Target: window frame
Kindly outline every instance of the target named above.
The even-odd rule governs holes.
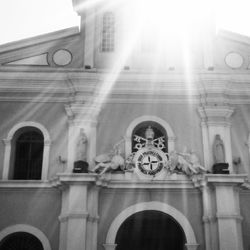
[[[13,162],[13,172],[11,175],[13,180],[40,180],[42,171],[42,165],[44,146],[44,139],[43,135],[40,130],[33,127],[26,127],[23,129],[19,129],[20,133],[14,136],[13,145],[13,150],[12,154]],[[25,164],[22,162],[25,161]]]
[[[10,171],[13,164],[12,160],[12,156],[14,149],[13,144],[13,140],[15,136],[16,132],[27,127],[33,127],[39,130],[42,134],[44,139],[43,158],[42,163],[42,167],[41,180],[45,181],[48,180],[49,155],[50,151],[51,141],[49,134],[47,130],[42,124],[36,122],[30,121],[26,121],[28,122],[21,122],[13,126],[10,130],[8,134],[6,139],[3,139],[3,140],[5,147],[4,159],[3,170],[2,179],[5,180],[11,180],[13,179],[8,177],[10,177]]]
[[[126,134],[124,138],[125,140],[125,154],[127,158],[132,152],[132,137],[134,129],[140,124],[144,122],[151,121],[157,123],[163,127],[165,129],[168,141],[168,152],[172,152],[175,148],[175,145],[176,137],[170,125],[164,120],[163,119],[156,116],[146,115],[144,115],[133,120],[129,125],[126,131]]]
[[[115,51],[115,44],[116,22],[115,13],[112,11],[107,11],[103,13],[101,21],[101,36],[100,51],[103,53],[111,53]],[[106,18],[111,20],[110,15],[112,15],[112,30],[107,32],[107,33],[104,38],[105,29],[104,25],[105,27],[107,20],[104,19]],[[107,38],[109,34],[110,38],[105,44],[105,49],[104,46],[104,39],[108,39]],[[109,23],[108,23],[109,25],[111,24]],[[108,28],[110,29],[110,27]],[[112,43],[112,47],[111,45]]]

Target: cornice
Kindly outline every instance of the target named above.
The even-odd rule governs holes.
[[[184,74],[162,74],[158,77],[150,78],[151,74],[127,73],[123,73],[113,82],[111,81],[112,77],[107,78],[107,73],[75,71],[61,70],[50,72],[0,72],[0,101],[34,101],[43,102],[43,98],[48,98],[52,102],[69,102],[75,100],[81,102],[90,102],[94,100],[98,103],[98,98],[107,103],[186,103],[186,102],[212,104],[216,103],[223,104],[250,104],[250,74],[236,75],[231,75],[224,72],[214,73],[198,73],[189,86],[186,82]],[[103,84],[112,85],[110,93],[102,93],[102,89]],[[42,93],[39,98],[36,96]],[[75,96],[72,100],[72,94]]]

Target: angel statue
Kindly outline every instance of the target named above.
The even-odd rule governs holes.
[[[98,172],[101,176],[102,175],[108,171],[110,170],[114,171],[120,168],[123,169],[124,169],[125,163],[125,161],[123,157],[122,156],[122,149],[124,142],[124,140],[121,140],[121,141],[114,145],[114,146],[110,153],[100,155],[95,158],[95,161],[97,164],[93,170],[94,172]]]

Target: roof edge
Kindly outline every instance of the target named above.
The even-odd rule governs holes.
[[[222,30],[224,29],[220,30],[219,29],[218,36],[220,36],[227,39],[235,41],[246,44],[246,45],[250,45],[250,37],[233,32],[226,30]]]
[[[12,42],[1,45],[0,46],[0,53],[4,53],[9,52],[13,50],[20,49],[25,47],[42,43],[67,37],[79,34],[79,27],[77,26],[73,27],[72,27],[65,29],[36,36],[27,38]]]

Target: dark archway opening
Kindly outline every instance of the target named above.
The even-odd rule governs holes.
[[[43,250],[43,248],[42,244],[39,239],[34,236],[34,235],[24,232],[15,232],[17,233],[13,233],[5,237],[0,243],[0,250]]]
[[[13,179],[22,180],[37,180],[41,179],[42,169],[43,154],[44,142],[43,134],[38,130],[34,128],[27,127],[22,129],[20,134],[16,135],[15,147],[14,168]]]
[[[117,234],[115,243],[117,244],[116,250],[180,250],[184,250],[186,241],[185,235],[180,225],[170,216],[162,212],[158,211],[149,210],[149,211],[138,212],[126,219],[119,229]]]

